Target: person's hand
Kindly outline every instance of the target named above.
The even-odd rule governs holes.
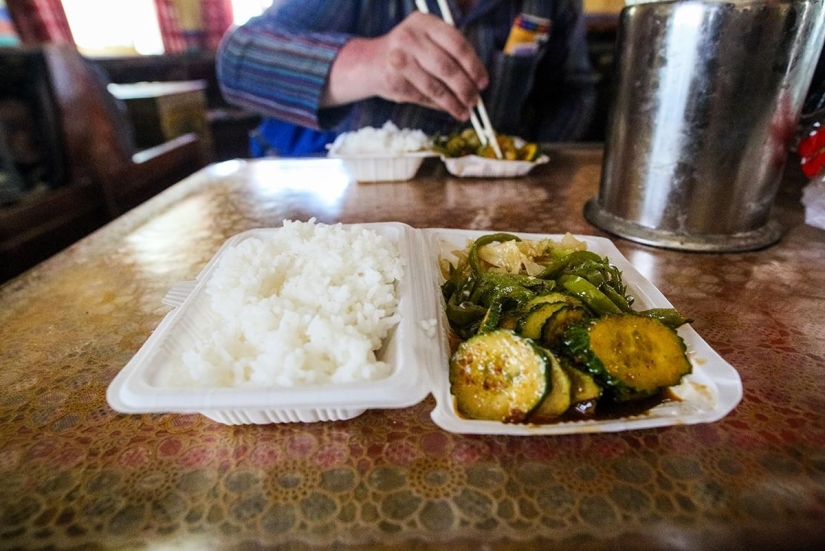
[[[467,120],[472,109],[478,101],[479,91],[487,85],[487,72],[471,45],[458,30],[432,15],[414,12],[390,32],[376,39],[353,39],[344,46],[334,62],[322,105],[338,105],[374,96],[378,96],[399,103],[408,102],[445,111],[459,120]]]
[[[487,72],[471,45],[458,30],[432,15],[414,12],[390,32],[376,40],[376,64],[380,69],[377,95],[396,102],[409,102],[446,111],[458,120],[467,120],[472,109],[478,101],[478,90],[487,85]]]

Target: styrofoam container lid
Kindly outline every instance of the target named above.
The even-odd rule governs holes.
[[[689,325],[678,329],[686,344],[694,370],[673,392],[681,399],[664,402],[639,415],[624,418],[569,421],[543,425],[512,424],[466,419],[457,413],[449,386],[448,372],[450,349],[448,339],[449,328],[440,287],[444,280],[438,268],[439,257],[449,257],[452,251],[464,249],[468,240],[493,232],[444,229],[415,229],[402,223],[359,224],[395,241],[407,265],[404,276],[398,283],[400,321],[376,356],[393,368],[388,378],[370,381],[312,386],[253,388],[175,388],[166,384],[171,370],[181,368],[174,360],[198,338],[198,329],[213,315],[204,288],[217,262],[227,249],[250,237],[264,240],[277,238],[279,229],[253,229],[230,238],[194,281],[177,284],[163,300],[174,307],[138,352],[113,380],[106,393],[111,408],[124,413],[199,413],[224,424],[327,421],[349,419],[369,409],[403,408],[416,404],[432,392],[437,404],[431,415],[436,425],[455,433],[530,435],[545,435],[585,432],[606,432],[716,421],[732,410],[743,397],[739,374],[701,339]],[[609,239],[578,235],[591,251],[606,256],[623,272],[625,282],[639,309],[672,307],[668,301],[621,254]],[[526,239],[563,238],[559,235],[517,234]]]

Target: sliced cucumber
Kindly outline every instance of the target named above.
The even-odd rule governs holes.
[[[548,359],[548,391],[544,398],[538,406],[529,416],[529,422],[538,424],[551,422],[566,412],[571,404],[571,380],[568,374],[562,367],[555,354],[546,350],[545,354]]]
[[[571,366],[567,362],[562,362],[562,367],[567,373],[571,382],[570,394],[571,392],[571,405],[585,402],[596,401],[602,396],[602,389],[596,382],[593,376],[576,368]]]
[[[579,368],[588,371],[619,401],[641,398],[651,395],[663,388],[679,384],[683,376],[691,373],[692,367],[687,357],[685,344],[675,331],[656,319],[641,316],[624,314],[604,316],[582,325],[570,327],[563,338],[564,346]]]
[[[516,332],[522,336],[538,340],[542,334],[542,329],[547,320],[558,310],[566,306],[564,302],[547,302],[545,303],[539,303],[522,316],[516,327]]]
[[[458,411],[469,418],[514,423],[523,422],[531,411],[539,405],[547,391],[547,356],[533,341],[522,337],[509,330],[500,329],[491,332],[479,334],[463,342],[451,357],[449,374],[452,393],[455,397]]]
[[[520,314],[516,311],[506,311],[508,312],[503,312],[499,320],[498,327],[502,329],[506,329],[515,330],[518,322],[520,318]]]
[[[548,293],[539,295],[529,300],[525,305],[525,309],[528,310],[539,304],[548,302],[561,303],[566,303],[572,306],[583,306],[583,303],[578,298],[568,294],[555,291]]]
[[[546,321],[541,330],[541,341],[544,346],[554,349],[561,345],[561,340],[566,329],[572,325],[580,323],[590,317],[589,312],[585,309],[565,305],[561,308],[555,311]]]

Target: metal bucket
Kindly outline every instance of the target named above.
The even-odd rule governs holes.
[[[628,239],[665,248],[702,251],[741,251],[765,247],[781,239],[782,227],[769,217],[796,125],[825,36],[825,0],[776,0],[749,2],[720,2],[698,1],[660,2],[628,6],[622,11],[618,36],[615,82],[599,195],[587,203],[584,214],[593,225]]]

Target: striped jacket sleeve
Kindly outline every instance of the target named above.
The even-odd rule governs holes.
[[[228,31],[219,46],[216,71],[221,90],[227,101],[264,115],[311,128],[332,127],[346,113],[346,109],[321,110],[319,103],[333,62],[339,51],[352,36],[353,18],[358,15],[351,9],[342,9],[342,2],[330,2],[322,0],[302,0],[271,8],[262,15]]]

